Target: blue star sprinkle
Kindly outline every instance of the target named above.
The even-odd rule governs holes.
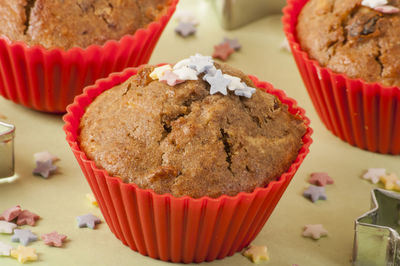
[[[207,81],[210,85],[210,94],[212,95],[218,92],[219,92],[224,95],[227,95],[227,87],[230,83],[230,80],[224,77],[221,70],[218,69],[215,74],[215,75],[206,74],[203,79]]]
[[[94,215],[89,213],[85,215],[79,216],[76,218],[78,223],[78,227],[80,228],[87,227],[93,229],[95,228],[95,225],[101,223],[101,220],[97,217]]]
[[[244,88],[237,89],[234,91],[235,95],[239,96],[243,96],[249,98],[253,97],[252,96],[256,91],[256,89],[248,86],[247,87],[246,83],[242,82],[242,86],[243,84]]]
[[[50,174],[56,170],[57,170],[57,166],[53,165],[52,161],[50,158],[49,160],[43,161],[36,161],[36,167],[33,171],[33,174],[42,176],[42,177],[47,179],[50,175]]]
[[[196,29],[195,24],[194,24],[190,22],[180,22],[176,28],[175,27],[175,32],[184,37],[186,37],[190,35],[193,35],[196,31]]]
[[[318,200],[327,200],[326,192],[325,191],[325,187],[315,186],[316,185],[311,185],[303,192],[303,196],[310,199],[313,203],[317,201]]]
[[[15,229],[14,232],[14,234],[11,239],[12,242],[19,242],[23,245],[26,246],[31,242],[37,241],[38,237],[29,230],[25,229]]]

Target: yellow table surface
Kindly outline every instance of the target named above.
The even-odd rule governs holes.
[[[233,31],[225,31],[221,28],[210,2],[199,0],[184,0],[179,4],[178,9],[190,9],[196,13],[200,21],[196,35],[185,39],[173,33],[177,23],[173,18],[165,30],[149,63],[174,62],[199,52],[207,56],[213,52],[213,46],[221,41],[224,36],[239,38],[243,49],[231,56],[228,63],[273,84],[298,101],[299,105],[306,109],[314,131],[311,151],[300,168],[268,221],[253,243],[268,246],[271,261],[260,263],[267,265],[349,265],[351,260],[354,231],[354,220],[370,208],[370,190],[377,186],[360,178],[367,168],[381,167],[400,175],[400,157],[372,153],[353,147],[331,134],[320,121],[311,103],[291,55],[279,48],[284,36],[279,16],[270,16]],[[49,265],[172,265],[143,256],[127,248],[111,233],[98,208],[91,206],[85,195],[90,189],[66,141],[61,116],[36,112],[0,98],[0,113],[8,118],[4,121],[16,124],[15,154],[16,171],[20,178],[15,182],[8,184],[0,184],[0,212],[17,204],[42,216],[35,227],[24,226],[39,235],[55,230],[68,236],[68,240],[63,248],[47,247],[41,240],[28,245],[38,250],[39,260],[31,264],[40,266]],[[328,201],[319,201],[314,204],[302,197],[302,192],[308,185],[307,180],[310,174],[317,171],[328,172],[336,183],[327,187]],[[33,153],[48,150],[62,159],[55,164],[59,167],[59,173],[46,180],[31,174],[34,167]],[[322,223],[329,232],[329,236],[316,241],[301,236],[304,224]],[[104,221],[94,230],[77,227],[75,217],[90,212],[99,216]],[[248,259],[238,253],[231,257],[209,263],[206,265],[253,265]],[[0,257],[0,266],[19,265],[15,259]],[[17,243],[11,243],[11,235],[0,235],[0,241],[10,244],[16,248]]]

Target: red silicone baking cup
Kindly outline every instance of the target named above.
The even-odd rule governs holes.
[[[4,38],[0,38],[0,95],[19,104],[41,111],[58,113],[65,112],[66,106],[72,102],[75,96],[81,94],[84,87],[93,83],[100,78],[107,77],[110,73],[121,71],[127,67],[137,66],[147,63],[162,32],[176,8],[178,0],[171,0],[165,15],[160,16],[158,20],[151,23],[144,28],[136,31],[134,35],[126,35],[118,41],[112,40],[108,41],[103,45],[92,45],[84,49],[77,47],[65,50],[57,48],[47,49],[41,46],[28,47],[25,43],[17,42],[12,43]]]
[[[310,59],[307,53],[301,50],[296,34],[297,19],[301,10],[308,0],[288,0],[283,12],[283,18],[284,30],[302,78],[315,108],[320,118],[329,130],[335,135],[354,146],[371,151],[388,154],[400,154],[400,87],[386,87],[378,83],[367,83],[360,79],[353,79],[343,74],[334,73],[331,69],[321,67],[317,61]]]
[[[67,113],[64,117],[66,138],[98,202],[103,215],[112,232],[126,245],[132,249],[150,257],[167,261],[187,263],[209,261],[230,256],[246,247],[257,235],[269,217],[295,173],[309,151],[312,130],[309,126],[309,121],[303,109],[297,106],[296,101],[286,96],[284,92],[273,88],[271,84],[259,81],[253,76],[249,76],[258,88],[275,95],[285,104],[289,106],[289,111],[293,114],[298,114],[304,121],[307,126],[307,133],[302,137],[303,143],[296,159],[287,171],[275,181],[270,182],[266,188],[257,188],[251,193],[242,192],[235,196],[222,196],[218,198],[203,197],[196,199],[187,196],[178,198],[168,194],[159,195],[151,190],[141,189],[134,184],[123,183],[120,178],[110,176],[107,172],[96,167],[94,161],[88,159],[80,149],[77,138],[79,131],[79,124],[86,107],[100,94],[104,91],[122,83],[137,72],[137,68],[130,68],[123,72],[110,75],[107,79],[99,80],[96,84],[85,89],[82,95],[75,98],[74,103],[67,107]]]

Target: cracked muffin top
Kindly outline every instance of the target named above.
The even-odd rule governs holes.
[[[153,190],[159,194],[169,193],[177,197],[186,195],[195,198],[204,196],[217,197],[224,194],[233,196],[240,192],[251,192],[257,187],[263,187],[286,171],[296,158],[302,145],[302,137],[306,131],[306,126],[300,117],[289,113],[286,106],[275,97],[256,88],[250,98],[235,95],[230,87],[225,96],[220,93],[211,95],[210,84],[203,79],[204,74],[199,74],[198,80],[190,80],[171,86],[158,80],[153,80],[149,74],[156,72],[152,66],[146,66],[124,83],[102,93],[88,106],[80,122],[79,144],[82,151],[100,167],[112,175],[119,176],[126,182],[137,184],[140,188]],[[251,80],[240,71],[229,66],[215,64],[216,68],[229,75],[240,78],[248,86],[254,86]]]
[[[311,58],[317,60],[322,66],[327,67],[338,73],[344,73],[353,78],[360,78],[367,82],[379,82],[386,86],[400,86],[400,42],[400,13],[387,14],[362,5],[362,0],[310,0],[303,8],[298,18],[297,31],[297,37],[303,50],[307,52]],[[387,6],[400,8],[400,0],[389,0]]]
[[[102,45],[108,40],[118,40],[123,36],[127,34],[133,34],[137,29],[142,28],[165,13],[169,0],[52,0],[0,0],[0,21],[2,26],[0,29],[0,35],[5,37],[12,41],[22,41],[30,45],[39,44],[47,48],[58,47],[66,49],[77,46],[84,48],[90,45],[95,44]]]

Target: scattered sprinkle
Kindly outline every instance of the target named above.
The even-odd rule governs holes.
[[[235,95],[239,96],[243,96],[247,98],[251,98],[252,96],[256,91],[256,89],[251,87],[248,87],[243,81],[242,84],[244,87],[244,89],[237,89],[234,91]]]
[[[197,74],[195,70],[189,67],[183,67],[181,68],[172,70],[174,71],[172,72],[178,76],[180,80],[196,80],[198,79]]]
[[[380,176],[380,180],[384,185],[385,189],[390,190],[396,190],[400,191],[399,181],[400,181],[396,174],[392,173],[391,174]]]
[[[224,43],[222,44],[221,44],[214,46],[214,52],[212,56],[214,58],[218,58],[222,60],[222,61],[226,61],[234,51],[234,50],[228,43]]]
[[[206,74],[203,79],[207,81],[210,85],[210,94],[212,95],[218,92],[224,95],[227,95],[227,86],[229,85],[230,81],[230,80],[224,77],[221,70],[218,69],[215,75]]]
[[[95,225],[101,223],[101,220],[97,217],[94,215],[89,213],[85,215],[79,216],[76,218],[78,223],[78,227],[80,228],[87,227],[93,229],[95,228]]]
[[[195,54],[194,56],[190,56],[188,64],[188,66],[196,71],[198,75],[199,74],[205,72],[214,67],[214,63],[211,57],[212,56],[204,56],[200,54]]]
[[[22,225],[26,225],[34,226],[36,222],[40,217],[40,216],[27,210],[23,210],[19,215],[17,221],[17,225],[21,226]]]
[[[232,49],[236,50],[234,51],[239,51],[241,49],[241,45],[238,40],[237,38],[232,39],[225,37],[223,41],[220,44],[228,43]]]
[[[285,37],[281,43],[280,46],[281,49],[290,53],[291,51],[289,43],[286,37]]]
[[[386,0],[362,0],[361,5],[368,7],[373,8],[380,6],[383,6],[388,4],[388,1]]]
[[[194,24],[190,22],[180,22],[176,28],[175,27],[175,32],[183,37],[187,37],[191,35],[195,34],[197,29],[196,30],[195,24]]]
[[[49,160],[51,160],[54,164],[54,162],[59,160],[60,159],[56,156],[47,151],[41,151],[43,152],[38,152],[33,154],[35,162],[41,161],[39,162],[45,162]]]
[[[169,64],[158,67],[154,68],[154,69],[150,74],[149,76],[154,80],[158,80],[159,79],[163,76],[166,71],[171,71],[172,69],[172,68]]]
[[[309,237],[314,239],[315,240],[321,239],[320,238],[328,235],[328,231],[322,226],[322,224],[309,224],[304,226],[303,237]]]
[[[8,234],[12,234],[14,230],[17,226],[16,224],[5,221],[0,221],[0,233]]]
[[[20,206],[18,205],[13,207],[12,207],[4,211],[0,217],[0,220],[4,220],[8,222],[12,221],[13,220],[18,217],[18,216],[22,211]]]
[[[389,5],[386,5],[382,6],[378,6],[373,9],[375,10],[382,13],[387,14],[394,14],[399,12],[400,10],[399,8]]]
[[[187,10],[177,10],[174,15],[175,19],[179,22],[191,23],[198,26],[199,22],[196,16],[191,11]]]
[[[90,202],[91,204],[98,207],[98,203],[93,194],[92,193],[88,193],[87,192],[86,197]]]
[[[50,176],[51,173],[57,170],[57,166],[53,165],[52,160],[48,160],[44,162],[38,161],[36,161],[36,167],[33,171],[34,176],[35,175],[39,175],[46,179]]]
[[[51,246],[60,247],[64,244],[63,243],[67,238],[67,236],[62,234],[59,234],[55,231],[47,234],[43,234],[41,237],[45,244]]]
[[[248,258],[254,263],[258,263],[262,260],[267,261],[269,260],[269,256],[267,251],[267,247],[265,246],[260,246],[250,245],[250,247],[246,249],[243,253],[244,256]]]
[[[23,245],[25,246],[29,244],[31,242],[37,241],[38,237],[29,230],[25,229],[15,229],[14,232],[14,234],[11,239],[12,242],[19,242]]]
[[[329,173],[321,172],[315,172],[317,173],[312,173],[310,179],[309,178],[309,183],[317,186],[325,186],[328,184],[333,184],[334,182],[334,180],[327,174]]]
[[[0,241],[0,256],[10,256],[10,252],[13,248],[13,247]]]
[[[17,249],[12,249],[11,251],[11,255],[12,257],[17,259],[20,263],[24,263],[28,261],[35,261],[39,258],[38,257],[34,248],[24,247],[19,245]]]
[[[316,202],[318,200],[325,200],[327,199],[325,189],[325,187],[311,185],[303,192],[303,196],[310,199],[312,202]]]
[[[241,79],[237,77],[232,76],[227,74],[223,74],[224,78],[225,78],[231,81],[230,82],[228,86],[228,88],[230,91],[234,91],[238,89],[240,89],[242,90],[246,88],[246,86],[242,84]]]
[[[169,85],[170,86],[174,86],[183,82],[185,81],[178,78],[180,77],[172,71],[168,70],[164,72],[163,76],[159,79],[160,81],[165,83]]]
[[[379,182],[380,176],[382,176],[386,175],[386,169],[382,168],[369,168],[365,174],[363,175],[363,179],[370,180],[373,184],[377,184]]]

